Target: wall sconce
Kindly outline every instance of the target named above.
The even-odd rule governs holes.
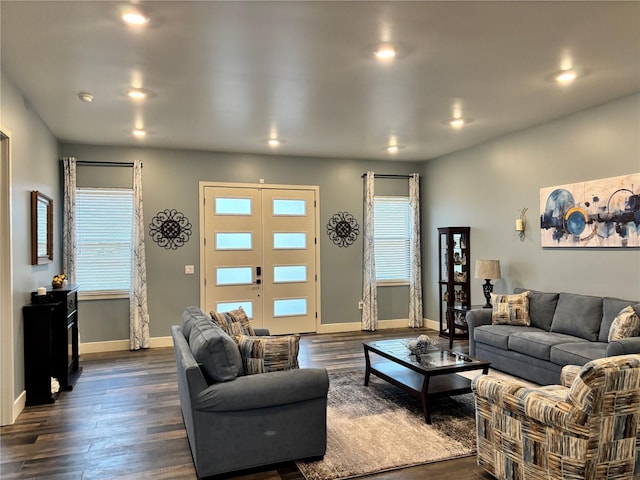
[[[478,259],[476,262],[475,279],[485,279],[485,284],[483,284],[483,292],[487,303],[482,308],[492,308],[491,299],[491,294],[493,290],[493,286],[490,281],[492,279],[500,279],[501,275],[500,264],[499,260],[490,260]]]
[[[521,210],[519,218],[516,219],[515,224],[515,229],[521,239],[524,239],[526,232],[525,233],[526,227],[526,218],[525,214],[528,209],[526,207]]]

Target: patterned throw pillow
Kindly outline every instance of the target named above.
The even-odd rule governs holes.
[[[492,324],[503,324],[525,326],[530,326],[529,303],[528,299],[530,292],[526,291],[518,294],[507,295],[491,294],[491,302],[493,306],[492,315]]]
[[[631,305],[629,305],[620,311],[613,321],[610,328],[608,338],[609,342],[638,335],[640,331],[640,319]]]
[[[227,334],[234,338],[235,338],[241,335],[247,335],[254,336],[255,332],[243,308],[238,306],[238,309],[222,313],[210,312],[211,317],[215,323],[219,325]]]
[[[237,339],[246,375],[294,369],[299,368],[298,360],[299,344],[299,336],[295,335],[285,336],[251,336],[241,335]]]

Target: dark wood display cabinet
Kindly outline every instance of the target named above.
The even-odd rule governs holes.
[[[37,292],[32,292],[32,303],[23,307],[24,325],[24,349],[26,405],[35,405],[54,402],[57,396],[51,392],[51,377],[58,379],[60,390],[72,390],[82,372],[82,368],[79,363],[78,330],[77,286],[70,286],[57,289],[47,288],[46,295],[37,296]]]
[[[440,336],[449,338],[451,344],[454,338],[459,339],[467,338],[464,329],[456,328],[455,323],[456,318],[451,316],[458,310],[462,311],[468,309],[471,304],[470,279],[470,227],[438,227],[439,275],[440,317],[439,322]],[[449,331],[454,324],[454,331]]]

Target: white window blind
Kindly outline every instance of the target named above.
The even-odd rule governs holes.
[[[131,275],[131,249],[133,225],[133,191],[129,189],[113,189],[77,188],[76,193],[76,235],[77,245],[76,268],[76,280],[81,293],[92,295],[128,295]]]
[[[408,197],[374,196],[374,232],[376,280],[380,283],[408,283],[410,276],[410,206]]]

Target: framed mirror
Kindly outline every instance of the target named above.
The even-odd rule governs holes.
[[[53,200],[49,197],[38,191],[31,191],[31,230],[32,252],[32,265],[45,264],[53,261]]]

